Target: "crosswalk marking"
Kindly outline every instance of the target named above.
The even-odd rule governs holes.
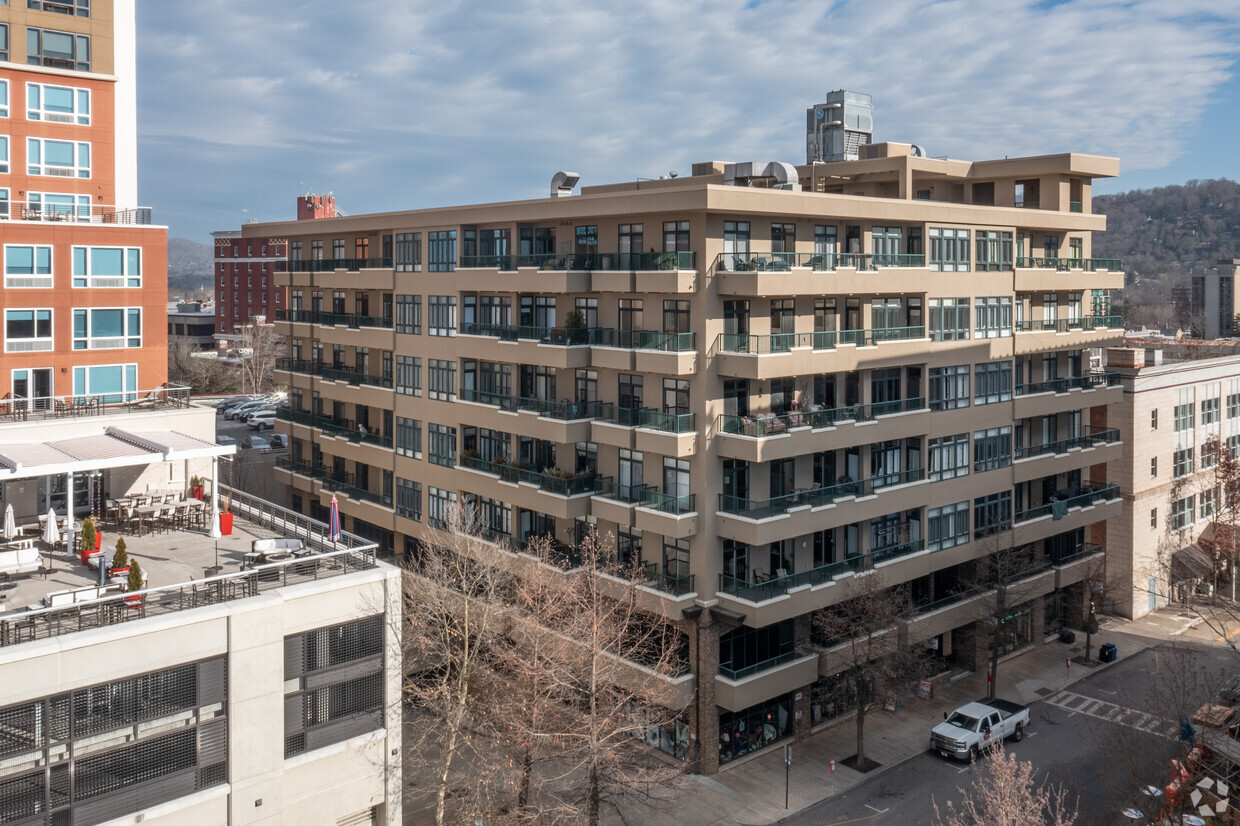
[[[1045,699],[1046,703],[1074,713],[1079,713],[1170,739],[1178,737],[1178,726],[1171,722],[1138,710],[1127,708],[1111,702],[1100,700],[1066,690],[1062,690]]]

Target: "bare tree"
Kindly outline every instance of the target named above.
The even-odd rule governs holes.
[[[999,662],[1002,651],[1002,638],[1003,626],[1013,608],[1029,600],[1033,592],[1029,584],[1031,577],[1045,568],[1045,564],[1032,545],[1013,546],[1012,530],[1006,529],[983,538],[983,546],[989,551],[975,562],[974,586],[988,595],[978,603],[981,608],[981,621],[990,633],[989,655],[990,659],[987,698],[993,700],[996,695]]]
[[[182,340],[170,342],[168,350],[169,366],[169,379],[172,383],[190,387],[194,394],[217,394],[237,392],[240,375],[234,366],[218,361],[213,354],[206,358],[189,342]]]
[[[1038,782],[1032,764],[1018,760],[1014,754],[1007,754],[1000,743],[983,764],[974,764],[974,778],[969,789],[961,789],[965,796],[959,807],[950,802],[942,810],[934,803],[936,826],[1073,826],[1077,819],[1077,805],[1062,788]]]
[[[569,573],[552,572],[551,591],[536,604],[529,602],[526,618],[552,644],[544,649],[546,659],[521,658],[522,665],[542,671],[542,695],[561,698],[556,713],[542,716],[527,732],[528,740],[554,752],[555,771],[544,771],[538,779],[538,823],[579,820],[597,826],[604,806],[620,813],[622,805],[640,805],[682,773],[682,766],[658,758],[634,733],[638,731],[673,730],[683,709],[671,707],[671,679],[684,671],[688,646],[683,634],[666,619],[642,609],[637,587],[623,577],[605,575],[614,556],[611,537],[601,539],[592,532],[579,543],[580,567]],[[544,544],[534,550],[550,571],[549,547]],[[535,675],[529,674],[525,686],[533,686]]]
[[[848,675],[856,710],[856,753],[852,759],[854,768],[865,771],[878,766],[865,755],[865,724],[868,714],[915,677],[920,661],[920,648],[907,645],[901,636],[906,623],[917,614],[905,587],[889,587],[880,572],[860,572],[854,582],[853,595],[847,602],[815,613],[812,620],[815,637],[829,648],[826,657]]]
[[[456,759],[469,759],[472,771],[480,771],[489,740],[484,716],[476,713],[493,690],[493,661],[505,647],[502,637],[506,626],[504,595],[512,580],[504,571],[503,551],[478,539],[470,524],[459,514],[453,514],[450,530],[444,532],[442,541],[425,545],[417,558],[410,561],[404,573],[404,628],[406,671],[416,675],[405,683],[406,698],[434,718],[433,724],[419,727],[406,749],[416,762],[429,763],[434,774],[435,824],[443,826],[452,764]]]
[[[243,391],[256,394],[266,392],[272,388],[276,359],[285,354],[285,344],[283,339],[275,333],[274,324],[267,323],[264,316],[256,316],[251,322],[240,329],[237,341],[237,348],[241,355],[240,359]]]

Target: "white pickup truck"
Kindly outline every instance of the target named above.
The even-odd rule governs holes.
[[[945,757],[967,760],[1011,736],[1017,743],[1021,740],[1030,720],[1028,707],[1002,700],[969,703],[944,716],[945,720],[932,730],[931,748]]]

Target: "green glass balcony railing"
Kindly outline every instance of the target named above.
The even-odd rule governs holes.
[[[638,427],[672,433],[689,433],[696,431],[696,413],[667,413],[652,409],[644,408],[639,411],[638,418]]]
[[[1035,445],[1017,446],[1015,450],[1015,456],[1016,460],[1031,458],[1046,455],[1057,455],[1066,453],[1073,449],[1085,449],[1101,447],[1113,443],[1119,443],[1120,437],[1118,429],[1111,428],[1090,431],[1080,436]]]
[[[305,323],[318,324],[324,326],[340,326],[356,329],[363,327],[385,328],[389,329],[393,327],[393,319],[386,317],[377,317],[365,315],[304,310],[276,310],[276,320],[297,323]]]
[[[627,271],[632,272],[690,270],[696,269],[694,251],[675,251],[671,252],[541,254],[515,256],[518,267],[535,267],[546,272],[551,270],[584,272],[601,271]]]
[[[361,371],[334,367],[321,363],[281,357],[276,360],[276,370],[319,376],[330,381],[342,381],[349,384],[358,385],[362,384],[386,388],[391,388],[393,384],[391,375],[372,375]]]
[[[635,427],[639,425],[641,412],[639,408],[622,407],[612,403],[596,402],[595,407],[598,420],[626,427]]]
[[[1075,213],[1082,213],[1083,209],[1083,205],[1081,201],[1070,201],[1069,206],[1070,212]]]
[[[875,564],[889,561],[925,550],[924,540],[912,540],[872,551],[868,554],[852,557],[805,571],[754,583],[721,574],[719,580],[719,591],[750,602],[760,603],[782,596],[792,589],[807,586],[821,586],[848,574],[873,568]]]
[[[720,334],[717,340],[717,350],[724,352],[758,354],[781,353],[789,352],[795,348],[810,348],[816,350],[828,350],[835,349],[837,336],[835,330],[810,333],[783,333],[763,335]]]
[[[501,271],[515,271],[513,264],[516,257],[508,254],[503,254],[493,255],[462,255],[457,268],[466,269],[471,268],[494,269]]]
[[[1050,515],[1057,519],[1064,518],[1070,509],[1087,507],[1103,502],[1111,501],[1120,498],[1120,490],[1118,485],[1112,484],[1098,485],[1086,484],[1081,486],[1083,491],[1075,495],[1015,512],[1015,520],[1017,524]]]
[[[629,504],[641,503],[645,486],[641,484],[619,484],[614,477],[597,477],[595,481],[595,495]]]
[[[719,254],[716,260],[716,271],[721,272],[789,272],[794,268],[807,268],[814,271],[833,271],[843,268],[849,268],[861,271],[875,271],[880,268],[921,268],[926,266],[925,254],[886,254],[783,252],[726,252]]]
[[[813,508],[825,506],[846,498],[858,498],[873,495],[881,488],[921,481],[924,477],[924,470],[919,468],[879,476],[859,481],[844,481],[837,484],[766,499],[751,499],[719,494],[719,510],[725,513],[758,520],[786,514],[791,509],[805,507]]]
[[[647,581],[646,586],[677,597],[681,597],[695,593],[695,574],[684,574],[676,575],[658,572],[657,568],[651,579]]]
[[[742,679],[780,666],[795,660],[797,655],[795,650],[789,650],[757,663],[741,667],[734,667],[729,663],[720,663],[717,673],[726,678],[736,680]]]
[[[651,486],[644,486],[641,492],[641,506],[678,516],[695,512],[696,494],[679,495],[664,493]]]
[[[755,414],[746,416],[722,414],[717,418],[717,428],[720,433],[757,437],[762,437],[781,434],[796,428],[830,428],[843,421],[869,421],[881,416],[926,409],[926,399],[918,398],[819,410],[809,409],[805,411],[780,414]]]
[[[1062,378],[1048,381],[1032,382],[1016,386],[1015,391],[1017,396],[1024,396],[1050,392],[1059,393],[1064,393],[1074,389],[1091,390],[1106,387],[1114,387],[1120,385],[1120,374],[1116,372],[1109,373],[1095,373],[1079,377]]]
[[[1075,318],[1026,320],[1015,323],[1016,332],[1048,332],[1065,333],[1075,330],[1091,330],[1100,328],[1111,329],[1123,329],[1122,317],[1117,315],[1108,316],[1087,316]]]
[[[496,475],[504,482],[531,484],[546,492],[567,496],[573,496],[594,493],[596,474],[586,473],[573,475],[562,473],[548,473],[536,470],[532,470],[510,462],[486,460],[475,456],[461,456],[460,463],[461,467]]]
[[[1053,566],[1059,567],[1103,552],[1102,546],[1098,544],[1091,544],[1087,543],[1063,552],[1048,553],[1047,557]]]
[[[344,419],[335,419],[331,417],[313,414],[307,411],[296,411],[283,408],[277,408],[276,419],[297,424],[312,426],[330,435],[343,438],[355,443],[363,443],[391,449],[393,444],[391,436],[385,436],[368,430],[364,434],[352,420]]]
[[[310,272],[332,272],[336,270],[357,271],[364,269],[391,269],[394,261],[390,258],[355,258],[279,261],[275,262],[275,272],[305,273]]]

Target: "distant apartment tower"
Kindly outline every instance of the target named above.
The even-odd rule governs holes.
[[[277,286],[274,275],[278,263],[285,261],[287,242],[280,238],[243,238],[240,231],[214,232],[215,330],[220,346],[226,346],[236,332],[251,323],[255,317],[274,318],[275,312],[286,307],[287,288]]]
[[[1229,337],[1237,335],[1235,320],[1240,308],[1237,304],[1235,285],[1236,270],[1240,259],[1234,260],[1220,260],[1215,267],[1207,269],[1201,268],[1195,269],[1191,276],[1191,322],[1194,337],[1208,340]]]
[[[85,396],[158,387],[167,378],[166,287],[166,228],[152,224],[151,210],[137,206],[135,0],[28,0],[0,5],[0,113],[7,135],[0,135],[0,219],[3,223],[4,344],[0,362],[0,396],[30,400],[28,404],[50,405],[52,396]]]

